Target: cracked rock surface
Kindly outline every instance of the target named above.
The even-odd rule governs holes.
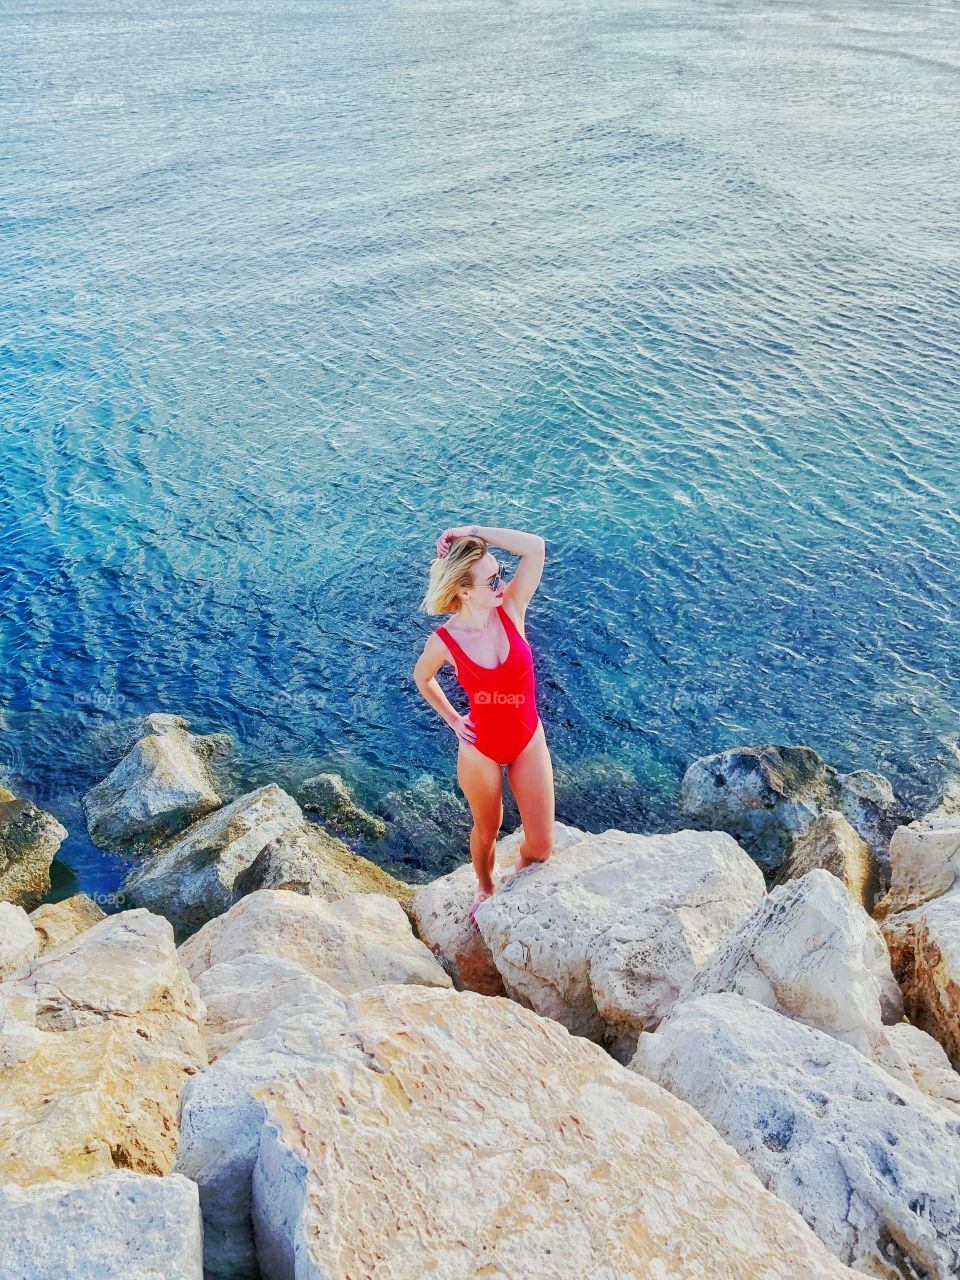
[[[929,1100],[913,1086],[899,1082],[847,1044],[734,993],[716,993],[678,1004],[655,1033],[642,1036],[631,1067],[691,1105],[748,1161],[766,1186],[798,1211],[834,1255],[848,1265],[873,1276],[951,1280],[960,1274],[960,1118],[954,1109]]]

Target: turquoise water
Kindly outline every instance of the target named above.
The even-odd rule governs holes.
[[[12,785],[55,811],[72,831],[62,855],[88,890],[115,886],[123,868],[85,841],[77,797],[112,766],[131,722],[152,709],[183,712],[198,730],[234,733],[243,783],[295,781],[319,765],[343,768],[367,801],[427,774],[455,789],[455,739],[418,695],[409,674],[430,622],[416,613],[434,540],[445,524],[470,521],[538,530],[548,541],[548,569],[528,617],[548,738],[564,779],[560,816],[589,825],[652,830],[672,824],[679,778],[694,756],[742,742],[807,742],[840,768],[880,768],[907,803],[922,803],[957,761],[960,318],[960,10],[938,4],[426,2],[45,5],[0,2],[6,49],[2,102],[3,445],[0,472],[0,766]]]

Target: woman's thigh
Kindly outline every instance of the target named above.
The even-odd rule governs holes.
[[[458,750],[457,778],[469,804],[475,825],[487,836],[494,838],[499,831],[503,818],[501,766],[470,744],[460,743]]]
[[[525,844],[535,857],[539,854],[545,856],[552,850],[554,842],[555,803],[553,769],[543,727],[541,722],[530,741],[519,755],[507,768],[508,781],[516,799],[523,826]]]

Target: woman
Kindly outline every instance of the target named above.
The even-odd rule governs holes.
[[[453,613],[453,626],[441,626],[428,637],[414,670],[414,680],[421,693],[453,730],[458,740],[457,776],[474,818],[469,845],[479,887],[467,916],[472,924],[478,905],[492,895],[495,845],[503,817],[501,766],[506,765],[508,781],[518,804],[524,831],[516,871],[549,858],[554,844],[554,792],[552,762],[536,706],[532,652],[524,636],[524,614],[541,578],[545,557],[545,541],[538,535],[501,528],[475,526],[448,528],[437,540],[437,557],[431,565],[428,590],[420,606],[426,613]],[[450,662],[471,703],[468,715],[460,716],[446,697],[435,677],[443,662]],[[489,543],[522,557],[511,582],[505,584],[502,567],[487,548]]]

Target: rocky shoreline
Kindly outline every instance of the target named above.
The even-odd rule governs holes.
[[[29,802],[0,791],[0,1279],[264,1280],[642,1277],[654,1280],[868,1276],[948,1279],[960,1271],[960,787],[948,787],[928,815],[905,814],[879,774],[837,772],[807,746],[751,745],[695,760],[680,788],[684,829],[655,835],[558,827],[552,859],[516,873],[520,830],[498,841],[494,894],[466,921],[476,879],[469,862],[416,885],[355,851],[349,841],[381,845],[404,806],[368,814],[334,773],[307,779],[295,798],[273,783],[230,798],[217,767],[231,743],[225,734],[193,735],[182,716],[147,716],[130,751],[83,800],[91,840],[131,861],[119,912],[107,916],[85,896],[44,903],[64,826]]]

